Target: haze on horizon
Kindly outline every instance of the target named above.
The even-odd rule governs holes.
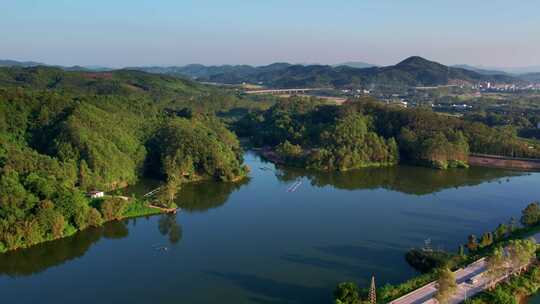
[[[180,1],[166,0],[68,1],[27,0],[4,3],[0,16],[0,59],[29,60],[61,65],[95,65],[116,67],[148,65],[183,65],[191,63],[214,64],[245,64],[260,65],[279,62],[336,64],[347,61],[361,61],[381,65],[394,64],[411,55],[417,55],[446,64],[465,64],[504,67],[511,67],[540,65],[540,20],[537,16],[540,2],[528,0],[511,3],[507,1],[424,1],[416,0],[402,1],[376,0],[355,1],[285,0],[262,1],[234,0]]]

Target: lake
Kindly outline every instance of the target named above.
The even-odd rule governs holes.
[[[529,203],[540,198],[540,174],[481,168],[443,171],[407,166],[368,169],[342,173],[318,173],[295,169],[278,169],[249,152],[244,158],[251,169],[250,179],[238,184],[225,184],[206,182],[187,185],[180,191],[178,201],[183,210],[175,215],[162,215],[110,223],[99,228],[86,230],[71,237],[0,256],[0,291],[2,303],[125,303],[330,303],[332,290],[338,282],[350,280],[366,287],[372,274],[378,284],[401,282],[416,275],[403,258],[409,248],[423,246],[426,239],[430,239],[433,247],[454,251],[473,233],[479,235],[514,217],[518,218],[522,209]],[[144,181],[126,191],[140,195],[157,185],[151,181]]]

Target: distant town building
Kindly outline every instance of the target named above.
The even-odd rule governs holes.
[[[540,122],[537,123],[537,128],[540,129]]]
[[[87,195],[91,198],[95,199],[96,198],[100,198],[104,197],[104,192],[102,191],[89,191]]]
[[[408,107],[408,102],[403,100],[400,100],[396,103],[399,105],[404,107]]]

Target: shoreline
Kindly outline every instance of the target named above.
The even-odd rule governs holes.
[[[74,235],[89,228],[96,227],[100,227],[107,223],[115,221],[119,221],[134,218],[173,213],[176,214],[178,208],[165,208],[154,205],[149,201],[147,205],[143,205],[141,200],[128,198],[129,205],[126,208],[124,215],[117,219],[113,219],[106,221],[105,220],[98,226],[88,226],[83,229],[78,229],[72,226],[66,227],[63,235],[59,237],[51,237],[32,244],[11,249],[8,249],[0,244],[0,255],[4,254],[4,253],[27,249],[37,245],[69,237]],[[227,182],[234,183],[240,182],[248,178],[248,174],[236,176],[233,180]],[[189,183],[197,183],[205,180],[203,177],[198,179],[189,181]],[[135,210],[130,210],[131,204],[139,204]],[[119,198],[123,196],[115,196]]]
[[[127,209],[125,215],[118,219],[113,219],[108,221],[104,221],[98,226],[88,226],[83,229],[71,229],[66,231],[61,237],[45,239],[41,241],[27,246],[23,246],[16,248],[12,249],[0,248],[0,256],[5,253],[28,249],[41,244],[58,240],[70,237],[74,235],[87,229],[92,228],[100,227],[108,223],[116,221],[120,221],[129,219],[156,215],[168,213],[165,211],[149,207],[150,206],[145,206],[145,212],[131,213]]]
[[[470,166],[492,168],[515,170],[525,172],[540,172],[540,159],[518,158],[505,156],[471,153],[468,158],[467,165]],[[250,149],[265,159],[277,165],[291,166],[295,166],[284,161],[271,147],[265,146],[263,147],[258,147]],[[403,163],[390,164],[386,164],[376,164],[342,170],[335,170],[338,171],[345,171],[365,168],[368,167],[385,167],[397,165],[403,165]],[[421,166],[424,167],[436,169],[438,168],[426,166]],[[298,167],[302,169],[309,169],[305,167]],[[331,170],[317,170],[320,171],[333,171]]]
[[[474,166],[487,167],[518,170],[523,171],[540,171],[540,159],[532,159],[511,157],[485,154],[471,153],[469,156],[469,164]]]
[[[344,169],[333,169],[311,168],[304,166],[297,166],[293,164],[289,163],[285,161],[277,154],[275,150],[268,146],[253,148],[249,149],[254,152],[261,157],[266,160],[276,165],[298,168],[299,169],[312,170],[322,172],[334,172],[332,171],[340,172],[344,172],[363,169],[364,168],[377,168],[397,166],[401,164],[397,163],[379,163],[375,162],[371,163],[367,163],[364,165],[352,167]],[[305,156],[308,152],[304,151]]]

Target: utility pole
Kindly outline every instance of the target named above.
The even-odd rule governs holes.
[[[376,304],[376,291],[375,278],[376,277],[372,276],[370,289],[369,294],[369,298],[368,300],[370,304]]]

